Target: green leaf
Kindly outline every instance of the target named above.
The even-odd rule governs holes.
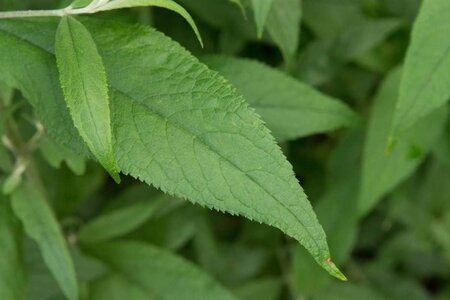
[[[359,214],[362,216],[368,213],[383,196],[398,184],[409,176],[423,159],[440,134],[446,119],[447,109],[438,109],[404,133],[403,138],[396,146],[390,154],[386,153],[385,142],[388,138],[394,114],[395,104],[398,94],[398,90],[401,74],[401,70],[397,69],[386,78],[374,100],[374,105],[372,109],[368,127],[363,158],[362,180],[359,203]],[[421,151],[418,156],[414,153],[417,150]]]
[[[353,125],[358,118],[356,114],[347,106],[338,100],[327,96],[277,70],[255,61],[222,56],[207,56],[202,60],[213,69],[217,71],[232,83],[262,118],[277,139],[281,141],[303,137],[308,135],[330,131],[340,127]]]
[[[62,162],[65,162],[72,172],[80,176],[84,174],[86,170],[86,163],[84,158],[74,153],[70,150],[61,145],[54,142],[51,138],[46,135],[44,135],[39,144],[39,149],[41,153],[46,160],[52,167],[56,168],[60,168]]]
[[[404,69],[401,81],[398,102],[396,107],[394,120],[391,135],[396,138],[422,118],[441,107],[450,99],[450,38],[448,38],[450,30],[450,4],[448,0],[427,0],[422,3],[419,15],[414,24],[410,45],[406,55]]]
[[[330,237],[329,242],[330,248],[335,258],[336,262],[341,263],[345,262],[349,255],[355,242],[358,227],[357,202],[358,189],[360,181],[360,159],[364,137],[362,130],[351,130],[342,138],[332,154],[329,164],[330,168],[330,173],[328,176],[329,185],[324,188],[323,196],[316,203],[315,210],[319,219],[323,225],[325,231]],[[293,250],[292,272],[293,280],[293,285],[299,293],[305,296],[315,296],[329,284],[331,278],[319,269],[305,250],[297,246]]]
[[[173,11],[177,13],[183,17],[189,24],[192,28],[198,40],[203,48],[203,42],[201,38],[200,34],[194,21],[188,12],[181,6],[175,2],[171,0],[115,0],[110,2],[100,7],[99,11],[104,11],[125,8],[133,7],[152,6],[160,7],[168,9]]]
[[[347,0],[342,0],[338,1],[332,0],[303,0],[304,22],[319,38],[330,38],[335,37],[350,28],[356,28],[355,24],[357,24],[365,18],[362,12],[363,1]]]
[[[50,208],[42,195],[27,183],[26,183],[14,191],[11,197],[12,205],[14,212],[21,221],[28,236],[37,242],[44,260],[47,266],[50,270],[67,298],[71,300],[78,300],[78,289],[74,266],[61,230]]]
[[[170,253],[147,244],[136,242],[112,242],[94,246],[86,251],[108,264],[115,270],[121,273],[130,281],[136,284],[159,299],[184,299],[188,298],[193,300],[198,299],[236,299],[227,290],[222,287],[206,274],[191,263]]]
[[[183,48],[160,33],[145,27],[91,20],[85,22],[92,34],[104,61],[111,90],[111,104],[115,154],[120,170],[157,187],[168,193],[217,210],[237,214],[278,228],[296,239],[309,250],[319,264],[338,278],[344,278],[331,261],[324,233],[290,165],[257,115],[247,105],[244,100],[225,79],[202,64]],[[6,79],[25,90],[27,95],[32,94],[32,103],[43,107],[36,111],[49,134],[59,140],[70,139],[61,143],[68,145],[76,142],[69,136],[71,120],[62,112],[66,109],[62,98],[53,96],[54,90],[44,90],[24,73],[21,66],[31,63],[36,73],[54,82],[55,71],[51,66],[52,42],[51,36],[54,32],[55,20],[0,21],[0,52],[9,54],[8,60],[0,56],[0,67],[8,72]],[[57,128],[46,126],[57,121]],[[68,128],[68,133],[61,132],[60,128]]]
[[[288,66],[292,64],[293,60],[298,48],[300,31],[301,11],[301,4],[299,0],[272,0],[273,2],[271,9],[267,18],[266,28],[270,36],[281,51],[284,59]]]
[[[265,24],[272,6],[272,4],[273,0],[251,0],[250,4],[251,3],[254,14],[255,21],[257,29],[257,34],[259,38],[261,38],[264,30]]]
[[[72,2],[70,6],[73,8],[82,8],[87,6],[93,2],[99,0],[76,0]]]
[[[7,299],[24,300],[26,288],[25,281],[25,273],[22,261],[21,250],[22,252],[21,245],[22,235],[19,222],[15,217],[10,206],[9,199],[0,193],[0,277],[0,299]]]
[[[57,29],[55,41],[55,51],[62,89],[75,126],[87,145],[94,155],[110,174],[116,182],[120,182],[114,159],[112,144],[111,122],[107,81],[103,64],[94,42],[88,30],[79,22],[71,17],[63,17]]]
[[[158,299],[153,297],[149,293],[139,286],[131,282],[124,276],[114,273],[110,274],[92,282],[90,285],[90,300],[121,300],[125,299],[138,300],[147,300]]]
[[[359,21],[357,26],[347,27],[335,36],[319,39],[309,44],[301,53],[299,59],[297,75],[300,79],[315,85],[320,85],[332,78],[345,64],[359,58],[377,46],[400,27],[401,23],[395,19],[388,19],[374,20],[365,18]]]
[[[100,216],[84,226],[83,226],[79,232],[78,238],[81,243],[94,243],[103,242],[114,238],[132,231],[141,225],[150,217],[161,202],[157,200],[149,201],[146,198],[145,200],[126,206]]]

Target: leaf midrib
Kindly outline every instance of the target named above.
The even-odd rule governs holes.
[[[279,204],[300,223],[316,246],[320,253],[321,249],[306,225],[302,221],[299,217],[274,195],[262,185],[254,178],[246,172],[233,162],[224,156],[220,154],[220,152],[211,145],[207,143],[200,137],[196,135],[196,139],[206,148],[211,152],[214,153],[224,161],[228,163],[233,168],[238,171],[259,187],[272,199],[276,200],[278,204]],[[171,125],[184,132],[189,136],[195,136],[190,130],[166,117],[159,112],[141,102],[137,100],[133,97],[125,92],[115,87],[111,86],[111,89],[123,95],[124,97],[129,99],[132,103],[140,105],[142,107],[165,122],[170,123]],[[300,206],[303,211],[311,218],[307,211]]]

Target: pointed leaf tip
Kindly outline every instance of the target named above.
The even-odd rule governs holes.
[[[348,281],[347,277],[341,272],[329,257],[325,259],[325,268],[328,272],[331,275],[335,277],[340,280],[344,281]]]

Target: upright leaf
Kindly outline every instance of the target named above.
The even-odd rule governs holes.
[[[233,84],[262,118],[277,139],[282,141],[306,136],[317,133],[326,132],[344,126],[349,126],[355,123],[357,116],[349,107],[337,100],[327,96],[279,71],[254,61],[229,57],[215,56],[207,56],[202,60],[209,66],[220,73]]]
[[[10,207],[9,198],[7,198],[0,192],[0,277],[0,299],[6,299],[25,300],[25,293],[26,289],[24,268],[21,255],[21,243],[22,235],[19,222],[15,217]]]
[[[175,2],[171,0],[115,0],[110,2],[100,7],[99,11],[105,11],[123,8],[136,7],[149,6],[153,6],[165,8],[173,11],[177,13],[183,17],[187,21],[194,31],[199,42],[203,47],[203,43],[199,32],[194,21],[188,12],[181,6]]]
[[[116,168],[112,145],[111,122],[107,81],[104,66],[95,44],[88,30],[79,22],[71,17],[62,17],[56,33],[55,50],[60,79],[66,102],[72,117],[75,126],[87,145],[94,155],[116,181],[121,182]]]
[[[290,165],[257,115],[247,105],[242,97],[220,76],[206,67],[180,46],[160,33],[146,27],[90,20],[85,23],[92,33],[104,60],[112,93],[112,108],[115,156],[122,171],[157,187],[168,193],[214,209],[240,215],[277,227],[300,242],[307,248],[321,266],[337,277],[344,278],[331,261],[325,235]],[[51,78],[55,74],[49,66],[53,31],[51,27],[54,21],[21,21],[10,20],[0,22],[0,51],[10,54],[7,60],[0,57],[0,67],[8,73],[6,78],[19,87],[30,86],[29,77],[23,75],[21,65],[32,58],[40,58],[31,62],[37,72]],[[69,128],[70,121],[57,112],[66,110],[63,99],[52,96],[49,102],[45,95],[54,91],[43,90],[38,84],[31,90],[24,88],[28,94],[33,93],[33,101],[40,99],[40,105],[49,107],[38,111],[43,122],[58,121],[61,128]],[[54,135],[63,140],[58,129],[46,127],[50,135]],[[31,54],[30,58],[21,55],[19,49]],[[48,30],[32,30],[40,25]]]
[[[297,50],[299,42],[301,14],[301,2],[298,0],[271,0],[273,1],[271,9],[267,18],[267,22],[266,26],[269,34],[275,43],[280,49],[287,64],[290,65]]]
[[[273,0],[251,0],[250,4],[251,3],[254,14],[255,21],[257,29],[257,33],[258,37],[261,37],[263,33],[265,25],[269,12],[270,12]]]
[[[14,191],[11,197],[12,205],[14,212],[21,221],[28,236],[34,240],[38,244],[42,257],[67,298],[71,300],[78,300],[78,289],[74,266],[61,230],[51,210],[46,201],[40,193],[28,184],[25,184]]]
[[[372,109],[368,127],[363,158],[362,179],[359,203],[359,214],[362,216],[368,213],[384,195],[412,173],[425,156],[433,144],[439,136],[446,119],[447,110],[443,109],[438,109],[429,116],[416,124],[405,133],[402,139],[390,154],[386,153],[385,142],[388,138],[391,124],[392,124],[395,106],[395,101],[397,98],[401,72],[398,68],[388,76],[382,85],[374,101],[374,105]]]
[[[391,134],[395,138],[413,125],[419,120],[429,114],[436,109],[440,107],[450,99],[450,2],[447,0],[424,0],[418,17],[414,24],[410,45],[406,56],[404,69],[401,81],[398,102],[396,107],[394,120]]]
[[[86,251],[108,264],[115,270],[121,273],[130,281],[139,286],[158,299],[215,299],[219,300],[231,299],[235,299],[233,295],[217,283],[205,273],[187,261],[170,253],[152,246],[137,242],[114,242],[93,246]]]

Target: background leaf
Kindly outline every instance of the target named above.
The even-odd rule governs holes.
[[[195,299],[236,299],[228,291],[223,288],[207,275],[193,265],[174,255],[149,245],[136,242],[117,242],[98,245],[88,249],[88,251],[111,266],[116,270],[122,273],[125,277],[146,290],[147,293],[154,294],[157,298],[170,299],[182,299],[186,298]]]
[[[24,300],[26,288],[25,279],[25,273],[21,253],[21,239],[22,235],[19,222],[14,215],[10,206],[9,199],[0,193],[0,260],[0,299],[11,299]]]
[[[81,228],[78,235],[78,238],[81,243],[94,243],[103,242],[127,233],[135,229],[145,222],[153,213],[160,203],[161,201],[165,200],[163,196],[162,198],[150,201],[147,199],[138,202],[107,213],[98,217]]]
[[[290,66],[298,47],[300,31],[301,11],[301,5],[299,0],[273,0],[272,6],[267,19],[266,27],[269,34],[274,41],[281,50],[282,54],[287,65]]]
[[[207,56],[202,60],[213,69],[217,71],[232,83],[262,118],[277,139],[281,141],[303,137],[309,135],[330,131],[340,127],[350,126],[357,123],[358,117],[350,108],[338,100],[327,96],[277,70],[271,68],[255,61],[222,56]]]
[[[254,12],[254,16],[257,29],[257,33],[258,37],[262,37],[262,36],[267,18],[272,6],[272,0],[251,0],[251,2],[252,8]]]
[[[78,300],[78,289],[74,266],[61,230],[50,208],[41,194],[27,183],[15,190],[11,197],[12,205],[14,212],[21,221],[28,236],[36,241],[47,266],[51,271],[54,277],[67,298],[71,300]]]
[[[194,31],[197,38],[201,45],[203,46],[203,43],[200,34],[194,21],[188,12],[181,6],[175,2],[171,0],[115,0],[110,2],[100,7],[100,11],[105,11],[123,8],[137,7],[142,6],[153,6],[162,7],[173,11],[177,13],[183,17],[187,21]]]
[[[387,78],[381,87],[375,99],[369,123],[365,145],[359,207],[360,214],[364,215],[368,213],[383,196],[398,184],[410,175],[418,165],[425,157],[431,146],[440,135],[447,116],[447,110],[443,109],[438,109],[420,123],[418,123],[405,134],[403,140],[398,143],[391,153],[387,154],[383,140],[387,140],[392,122],[401,73],[401,69],[396,69]]]
[[[415,21],[412,33],[410,46],[406,55],[404,69],[401,81],[398,102],[396,108],[392,130],[392,134],[395,138],[418,121],[440,107],[450,99],[450,39],[444,38],[450,34],[450,8],[450,3],[445,0],[424,0],[419,15]]]

